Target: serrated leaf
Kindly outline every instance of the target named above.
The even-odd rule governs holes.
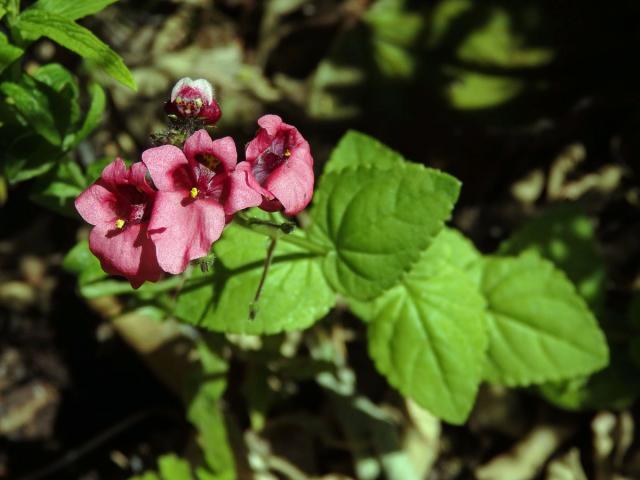
[[[608,350],[605,338],[593,315],[566,276],[549,262],[530,252],[514,258],[489,257],[482,265],[481,289],[488,302],[488,322],[490,339],[485,374],[487,380],[511,386],[522,386],[566,379],[594,372],[606,366],[608,362]]]
[[[168,454],[160,457],[158,461],[159,472],[163,480],[192,480],[191,469],[189,463],[185,460],[180,458],[173,454]]]
[[[435,236],[449,217],[459,192],[459,181],[444,173],[406,162],[401,168],[382,170],[370,168],[346,169],[338,173],[330,173],[323,176],[315,196],[315,203],[310,214],[313,221],[309,234],[311,239],[328,247],[329,251],[323,262],[323,268],[328,281],[336,291],[359,300],[371,299],[397,283],[403,273],[413,264]]]
[[[11,44],[4,33],[0,32],[0,74],[10,65],[23,55],[24,51],[22,48],[16,46]]]
[[[366,167],[373,167],[377,169],[384,170],[401,167],[405,164],[405,159],[398,153],[380,142],[374,138],[365,134],[354,130],[349,130],[341,139],[332,152],[330,157],[324,168],[324,173],[338,172],[347,168]]]
[[[335,296],[327,284],[322,273],[320,259],[299,248],[280,241],[275,251],[274,258],[257,307],[257,314],[254,320],[249,320],[249,313],[262,272],[267,243],[266,237],[243,228],[234,224],[227,228],[221,240],[214,245],[214,251],[218,258],[212,273],[204,274],[199,269],[195,269],[192,277],[185,285],[178,299],[175,314],[189,323],[225,333],[268,334],[305,328],[324,316],[335,303]]]
[[[604,286],[606,271],[603,259],[597,247],[594,225],[578,205],[566,204],[547,209],[540,215],[528,221],[515,232],[500,246],[500,254],[516,254],[530,250],[553,262],[556,266],[563,270],[576,286],[579,292],[593,308],[600,307],[604,299]]]
[[[584,376],[557,383],[547,384],[540,387],[540,391],[545,399],[558,406],[569,410],[596,409],[621,409],[629,407],[640,394],[640,386],[637,381],[640,371],[633,363],[622,345],[616,345],[620,348],[612,348],[610,365],[590,377]]]
[[[34,41],[43,36],[47,37],[95,64],[115,79],[131,89],[136,91],[136,84],[130,72],[119,55],[94,35],[91,31],[60,15],[36,8],[29,8],[18,17],[15,26],[26,40]]]
[[[452,262],[452,232],[443,232],[422,256],[420,260],[402,280],[400,284],[387,292],[376,302],[374,319],[369,325],[369,351],[377,367],[396,388],[435,415],[449,422],[459,424],[465,421],[473,405],[482,374],[482,367],[488,340],[485,322],[485,301],[474,282]]]
[[[31,7],[47,11],[61,16],[69,20],[76,20],[83,17],[97,13],[119,0],[39,0]]]

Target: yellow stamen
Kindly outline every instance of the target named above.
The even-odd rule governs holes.
[[[126,220],[119,218],[115,221],[115,225],[117,229],[123,229],[125,225],[125,221]]]
[[[291,153],[289,149],[287,149],[289,148],[285,149],[284,156],[285,158],[289,158],[291,155]]]
[[[195,187],[193,187],[190,191],[190,196],[195,199],[197,196],[199,192],[197,188]]]
[[[201,108],[203,104],[203,102],[201,98],[196,98],[195,101],[196,106],[199,108]]]

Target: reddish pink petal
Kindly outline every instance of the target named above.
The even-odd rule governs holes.
[[[230,171],[234,169],[237,163],[237,153],[235,143],[231,137],[227,136],[213,141],[213,155],[221,161],[226,171]]]
[[[139,269],[136,275],[129,278],[132,287],[137,289],[140,286],[146,281],[156,282],[165,274],[158,263],[155,244],[147,236],[147,224],[142,224],[141,232],[142,252]]]
[[[118,184],[123,183],[127,177],[127,168],[123,160],[118,157],[112,162],[104,168],[101,174],[101,178],[105,183],[108,188],[112,189]]]
[[[213,141],[207,131],[203,129],[201,129],[192,134],[185,142],[183,149],[185,155],[190,162],[197,162],[196,157],[197,155],[206,154],[212,154]]]
[[[211,155],[218,159],[222,164],[225,171],[229,171],[233,169],[237,162],[237,154],[234,141],[229,136],[213,141],[206,130],[201,129],[189,137],[186,141],[184,147],[184,152],[187,158],[192,164],[197,163],[197,155]]]
[[[112,225],[102,224],[93,228],[90,234],[89,241],[89,245],[90,249],[94,254],[100,260],[102,267],[107,273],[124,276],[128,278],[137,275],[140,268],[141,259],[144,242],[144,237],[141,224],[133,224],[119,230]]]
[[[144,192],[149,194],[153,194],[155,192],[147,180],[148,170],[145,164],[141,162],[136,162],[130,167],[129,172],[129,183]]]
[[[240,162],[236,168],[235,172],[246,172],[246,177],[247,183],[249,187],[259,193],[263,196],[269,199],[273,199],[273,195],[268,191],[262,187],[256,179],[253,173],[253,168],[250,163],[245,161],[246,162]]]
[[[239,168],[232,172],[227,179],[227,184],[226,195],[224,201],[224,206],[225,214],[231,215],[238,211],[248,208],[260,205],[262,201],[262,195],[248,185],[248,174],[245,169]]]
[[[276,197],[282,204],[286,215],[295,215],[304,209],[309,203],[313,193],[314,177],[313,168],[306,161],[291,161],[293,157],[272,172],[264,183],[264,187]]]
[[[265,115],[258,120],[259,127],[261,127],[256,136],[246,147],[246,160],[252,164],[254,163],[259,156],[263,153],[265,149],[269,148],[273,139],[279,128],[284,125],[281,118],[276,115]]]
[[[172,145],[166,145],[145,150],[142,155],[142,160],[147,167],[154,183],[157,189],[161,191],[175,191],[185,189],[189,189],[193,182],[190,177],[189,164],[184,154],[179,148]]]
[[[161,191],[157,193],[149,227],[149,232],[152,240],[156,246],[158,261],[163,270],[170,273],[178,274],[184,271],[191,260],[202,257],[208,254],[214,241],[219,238],[225,225],[224,209],[217,201],[210,199],[200,199],[192,200],[187,192],[165,192]]]
[[[78,212],[85,221],[93,225],[106,224],[113,224],[116,218],[115,207],[117,200],[114,194],[106,188],[102,180],[99,180],[89,187],[76,198],[75,202],[75,206]]]
[[[266,130],[269,136],[274,136],[281,128],[281,126],[289,126],[283,123],[281,118],[277,115],[269,114],[261,117],[257,122],[260,127]]]

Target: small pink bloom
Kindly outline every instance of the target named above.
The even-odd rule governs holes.
[[[207,255],[213,243],[220,237],[228,216],[240,209],[260,204],[260,195],[248,187],[246,179],[235,173],[237,156],[234,142],[229,136],[213,141],[205,130],[200,130],[187,139],[183,151],[174,146],[167,145],[150,149],[144,152],[142,157],[158,190],[150,228],[151,237],[156,244],[159,263],[166,272],[179,273],[185,270],[189,261]]]
[[[259,119],[258,123],[261,127],[256,136],[246,147],[246,161],[238,165],[238,170],[247,172],[249,185],[263,196],[262,208],[268,211],[283,209],[285,214],[294,215],[303,210],[309,203],[312,197],[314,181],[313,160],[308,142],[301,135],[296,128],[283,122],[278,115],[265,115]]]
[[[186,77],[179,80],[172,89],[170,101],[166,103],[165,108],[166,112],[184,118],[199,118],[205,121],[209,125],[213,125],[218,121],[221,116],[221,111],[219,106],[214,97],[214,91],[212,86],[206,79],[201,79],[193,80]]]
[[[77,210],[83,219],[94,226],[89,236],[89,248],[100,261],[102,267],[107,273],[126,277],[134,288],[138,288],[145,281],[157,281],[163,273],[156,258],[156,249],[148,235],[148,225],[156,194],[145,179],[147,168],[141,163],[135,163],[129,170],[119,157],[104,169],[100,178],[76,199],[75,204]]]

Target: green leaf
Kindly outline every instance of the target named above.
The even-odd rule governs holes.
[[[527,222],[508,239],[500,248],[501,254],[516,254],[526,251],[534,251],[543,257],[551,261],[558,267],[563,270],[576,286],[579,292],[593,308],[601,307],[604,300],[604,287],[606,272],[604,261],[597,247],[594,227],[590,218],[577,205],[567,204],[547,209],[539,216]]]
[[[324,175],[315,196],[315,204],[310,214],[313,221],[309,234],[311,239],[328,247],[329,251],[324,260],[323,266],[325,274],[333,288],[340,293],[362,300],[373,298],[398,282],[401,276],[418,258],[420,254],[443,227],[444,221],[448,219],[459,192],[459,182],[447,174],[415,164],[405,163],[402,167],[388,170],[366,168],[350,169]]]
[[[405,164],[405,160],[401,155],[380,142],[374,138],[365,134],[354,130],[349,130],[341,139],[332,152],[330,157],[324,168],[324,173],[339,172],[347,168],[364,167],[371,167],[381,170],[386,170],[401,167]]]
[[[443,231],[400,284],[387,292],[376,302],[375,317],[369,325],[369,351],[377,367],[400,391],[437,416],[451,423],[461,424],[465,421],[473,405],[482,376],[482,369],[488,340],[485,322],[485,302],[473,280],[451,260],[461,247],[457,232]]]
[[[159,471],[163,480],[192,480],[191,468],[189,464],[186,460],[180,458],[173,454],[168,454],[160,457],[158,461]]]
[[[486,16],[485,24],[471,32],[458,48],[457,55],[462,62],[485,64],[507,68],[521,68],[542,66],[550,62],[554,56],[553,50],[540,46],[527,45],[525,35],[530,33],[532,38],[535,33],[540,37],[534,16],[539,16],[540,11],[529,11],[528,25],[516,25],[517,19],[509,10],[493,6]]]
[[[16,46],[11,44],[4,33],[0,32],[0,74],[10,65],[23,55],[24,51],[22,48]]]
[[[79,88],[75,79],[71,73],[59,64],[52,63],[39,68],[32,76],[39,82],[39,86],[45,94],[48,100],[48,104],[53,116],[56,128],[63,140],[62,144],[63,150],[68,150],[67,145],[72,130],[80,118],[80,107],[78,103],[79,93]]]
[[[98,125],[102,119],[106,103],[106,97],[103,89],[97,84],[90,84],[89,89],[91,100],[90,106],[84,121],[80,129],[74,135],[72,146],[76,146],[83,140],[89,136]]]
[[[197,468],[197,478],[211,478],[217,480],[236,480],[235,462],[232,451],[228,442],[224,415],[221,408],[221,399],[226,387],[227,364],[220,354],[222,340],[215,336],[209,343],[199,342],[197,346],[200,359],[201,371],[196,377],[191,379],[193,391],[188,405],[187,414],[188,419],[198,430],[198,443],[201,450],[203,465]]]
[[[490,340],[485,374],[488,381],[512,386],[522,386],[566,379],[594,372],[606,366],[608,362],[608,350],[605,338],[593,315],[566,276],[549,262],[530,251],[515,258],[487,258],[482,267],[481,288],[488,302],[489,312],[487,316]]]
[[[611,348],[611,361],[609,366],[589,377],[583,376],[562,382],[547,384],[540,387],[540,391],[545,399],[560,407],[571,410],[594,409],[621,409],[629,407],[640,394],[640,386],[637,381],[640,371],[633,364],[622,345],[614,345],[618,348]]]
[[[61,16],[69,20],[76,20],[85,16],[97,13],[119,0],[39,0],[30,8],[35,8],[47,11]]]
[[[107,275],[101,268],[99,260],[93,255],[89,249],[88,241],[84,240],[76,244],[66,255],[62,265],[65,270],[78,276],[78,283],[82,286],[107,277]]]
[[[219,258],[212,273],[204,273],[195,268],[192,278],[186,283],[179,296],[175,312],[177,316],[189,323],[222,332],[252,334],[270,334],[288,330],[296,330],[305,328],[324,316],[335,303],[335,296],[323,276],[320,260],[298,247],[279,241],[260,300],[257,305],[257,314],[254,320],[249,320],[249,312],[262,273],[267,244],[265,236],[255,233],[233,223],[224,233],[222,239],[214,245],[214,251]]]
[[[518,78],[483,73],[455,67],[446,69],[446,73],[450,80],[447,86],[446,94],[452,106],[461,110],[473,110],[499,107],[516,98],[525,90],[526,85],[524,81]]]
[[[13,184],[33,178],[49,171],[64,154],[57,148],[38,135],[29,131],[12,129],[3,129],[2,137],[9,140],[5,140],[4,150],[0,152],[0,161],[9,182]]]
[[[4,82],[0,86],[0,90],[8,97],[4,100],[11,105],[16,112],[22,119],[24,123],[29,125],[52,145],[61,145],[61,136],[59,131],[56,126],[56,122],[47,96],[35,81],[25,76],[22,83]]]
[[[62,16],[36,8],[30,8],[21,14],[18,18],[15,25],[25,39],[33,41],[43,36],[47,37],[95,64],[115,79],[132,89],[136,91],[136,84],[130,72],[119,55],[99,39],[89,30]]]
[[[81,194],[85,187],[83,174],[78,165],[71,159],[66,159],[57,164],[56,168],[39,178],[34,185],[30,196],[31,200],[46,208],[53,210],[61,214],[77,218],[77,214],[73,204],[76,198]],[[77,180],[83,180],[82,184]]]

